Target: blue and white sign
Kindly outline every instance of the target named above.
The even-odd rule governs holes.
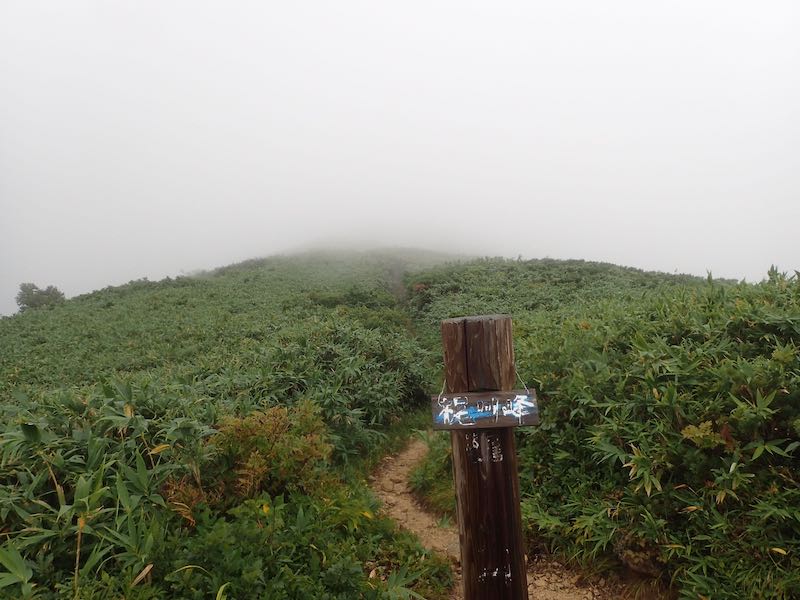
[[[538,406],[535,394],[532,390],[517,390],[508,392],[499,391],[446,394],[432,397],[433,428],[444,430],[505,427],[536,425],[539,421]]]

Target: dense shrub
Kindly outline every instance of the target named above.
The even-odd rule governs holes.
[[[361,452],[375,441],[376,427],[388,425],[415,404],[420,405],[428,400],[424,391],[425,373],[423,366],[427,353],[403,334],[373,330],[335,319],[328,319],[302,323],[281,333],[268,358],[274,376],[273,389],[284,389],[286,399],[308,398],[321,407],[325,422],[331,430],[338,457]]]
[[[523,480],[526,519],[555,544],[591,558],[611,551],[622,563],[642,572],[667,575],[681,584],[685,596],[791,598],[800,594],[800,463],[795,455],[800,443],[796,422],[800,414],[800,363],[796,352],[800,337],[800,284],[778,276],[759,286],[726,287],[710,285],[702,290],[672,294],[564,324],[561,331],[579,351],[563,353],[564,345],[546,347],[527,357],[548,392],[542,428],[521,433],[523,463],[532,475]]]
[[[21,312],[32,309],[47,307],[52,307],[56,305],[64,303],[65,297],[63,293],[54,286],[48,286],[42,289],[32,283],[21,283],[19,291],[15,298]]]
[[[441,559],[435,559],[407,536],[396,537],[391,522],[375,517],[375,505],[363,494],[354,494],[335,486],[325,497],[316,498],[294,495],[287,499],[265,495],[245,503],[229,512],[229,519],[217,519],[205,514],[199,515],[196,534],[190,538],[182,538],[173,558],[174,571],[168,576],[172,597],[206,599],[227,583],[232,598],[304,599],[311,598],[351,600],[355,598],[372,599],[409,598],[411,584],[422,583],[420,589],[430,598],[443,597],[451,582],[448,565]],[[390,578],[389,573],[405,573],[403,578]],[[198,565],[180,571],[184,565]]]
[[[274,495],[296,491],[311,492],[318,488],[324,481],[323,473],[332,449],[326,438],[327,429],[321,420],[319,407],[308,401],[303,401],[290,408],[281,406],[268,409],[262,412],[254,412],[244,417],[224,417],[218,427],[219,433],[210,439],[210,444],[215,450],[213,465],[208,465],[204,471],[215,474],[222,479],[225,499],[248,498],[262,492]]]

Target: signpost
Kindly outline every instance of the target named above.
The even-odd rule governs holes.
[[[444,320],[441,325],[445,367],[445,392],[432,398],[433,429],[450,429],[460,538],[462,574],[465,600],[527,600],[527,581],[522,537],[517,462],[513,427],[538,424],[538,409],[535,394],[527,390],[512,390],[516,381],[511,318],[506,315],[487,315]]]

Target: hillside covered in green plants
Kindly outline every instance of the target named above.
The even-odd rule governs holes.
[[[758,286],[662,274],[580,261],[482,259],[447,263],[439,256],[407,251],[339,254],[312,253],[250,261],[195,276],[109,288],[0,321],[0,597],[53,599],[257,598],[447,598],[452,580],[450,566],[382,516],[364,478],[375,460],[429,422],[428,395],[441,387],[439,320],[452,316],[508,312],[514,319],[517,364],[522,380],[540,390],[542,426],[518,430],[524,520],[531,551],[555,552],[602,569],[632,568],[655,579],[672,581],[684,598],[791,598],[800,596],[800,391],[800,282],[775,272]],[[413,480],[420,495],[441,513],[452,510],[447,436],[441,435]]]
[[[73,299],[61,305],[0,320],[0,598],[266,598],[323,599],[444,597],[451,582],[450,567],[377,514],[377,503],[364,483],[364,471],[414,422],[415,408],[426,403],[426,365],[430,356],[410,333],[410,323],[393,293],[416,258],[305,255],[253,261],[197,276],[157,282],[139,281]]]
[[[409,302],[417,327],[429,327],[442,318],[468,313],[505,312],[514,316],[517,367],[522,378],[540,390],[542,425],[517,431],[523,516],[531,543],[600,568],[625,566],[647,576],[672,581],[683,598],[800,598],[800,280],[773,271],[758,285],[671,278],[608,266],[584,263],[480,261],[468,264],[442,267],[412,275]],[[443,434],[413,480],[418,491],[441,513],[453,510],[453,495],[449,482],[449,440]],[[434,352],[436,343],[432,336],[425,344]]]

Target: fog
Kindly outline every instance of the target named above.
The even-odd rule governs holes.
[[[404,245],[475,254],[600,260],[647,269],[760,280],[772,263],[784,270],[800,269],[800,197],[800,5],[795,2],[592,2],[338,1],[334,2],[62,1],[3,0],[0,4],[0,315],[15,312],[14,296],[21,282],[57,286],[69,296],[142,277],[153,279],[316,244]]]

